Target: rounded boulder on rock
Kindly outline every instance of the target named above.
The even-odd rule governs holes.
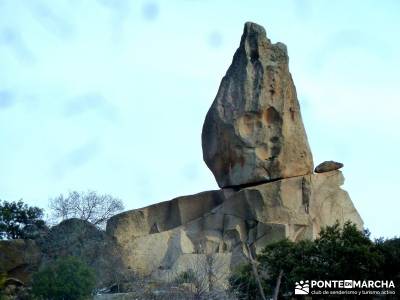
[[[320,164],[316,167],[314,171],[317,173],[322,173],[337,170],[343,167],[344,165],[341,163],[334,161],[324,161],[324,162]]]

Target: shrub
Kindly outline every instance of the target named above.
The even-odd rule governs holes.
[[[95,286],[95,278],[93,270],[77,258],[73,257],[67,257],[56,260],[52,263],[47,265],[33,276],[32,285],[32,294],[39,299],[70,300],[74,300],[87,299],[90,295]]]
[[[258,271],[264,292],[271,296],[276,288],[279,293],[280,298],[291,296],[295,282],[309,278],[322,280],[337,279],[346,279],[363,280],[384,278],[389,279],[396,279],[400,278],[399,268],[400,264],[400,239],[380,240],[374,243],[369,237],[369,231],[359,231],[355,225],[348,222],[341,226],[337,223],[321,230],[319,237],[313,241],[307,240],[300,241],[295,243],[286,239],[266,246],[256,258]],[[259,299],[260,290],[255,283],[254,273],[249,262],[236,271],[230,278],[230,286],[232,291],[247,299]]]

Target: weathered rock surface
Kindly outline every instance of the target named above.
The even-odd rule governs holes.
[[[153,220],[151,214],[146,214],[147,210],[157,210],[156,206],[145,208],[124,213],[113,217],[113,221],[108,223],[107,232],[115,238],[122,250],[122,260],[127,268],[134,270],[144,276],[151,276],[155,278],[164,279],[178,274],[186,269],[202,255],[211,255],[225,266],[224,272],[228,274],[232,267],[244,260],[247,254],[245,244],[251,245],[256,252],[267,244],[286,237],[295,240],[316,238],[322,226],[333,225],[338,220],[341,224],[348,220],[355,223],[361,230],[363,223],[347,193],[340,188],[344,180],[341,171],[333,171],[327,173],[299,176],[245,188],[239,191],[228,190],[218,196],[223,198],[223,202],[207,211],[203,210],[202,215],[179,224],[174,228],[167,228],[163,231],[133,236],[125,238],[127,232],[136,232],[136,222],[139,211],[150,220],[142,219],[143,224],[151,224]],[[170,201],[168,205],[173,207],[173,202],[179,202],[182,206],[185,202],[192,203],[191,195]],[[204,195],[217,193],[217,190],[202,194]],[[199,195],[194,195],[194,199],[198,199]],[[161,208],[167,204],[161,203]],[[119,217],[125,221],[119,222]]]
[[[315,168],[315,172],[317,173],[321,173],[337,170],[343,167],[344,165],[341,163],[333,161],[324,161],[324,162],[320,164]]]
[[[0,241],[0,273],[5,273],[7,278],[14,278],[26,283],[30,280],[32,273],[37,270],[41,261],[41,253],[39,248],[35,241],[31,240],[24,240],[20,239],[18,240],[8,240]]]
[[[121,259],[120,249],[115,240],[92,224],[86,221],[78,219],[69,219],[51,228],[46,234],[35,240],[12,240],[0,241],[0,273],[5,273],[6,278],[15,278],[28,285],[32,274],[39,269],[42,265],[50,263],[61,257],[72,256],[78,257],[88,265],[94,269],[96,275],[98,287],[103,287],[116,282],[119,278],[129,276],[129,272],[125,269]]]
[[[285,44],[280,43],[272,44],[266,36],[265,28],[253,23],[246,23],[239,47],[235,54],[231,65],[221,83],[216,97],[206,117],[203,128],[202,136],[203,158],[207,165],[213,173],[220,187],[225,187],[258,183],[289,177],[311,174],[313,170],[313,162],[311,153],[302,120],[295,87],[288,66],[289,60]]]
[[[179,198],[117,215],[110,219],[107,225],[107,232],[117,243],[121,250],[121,257],[125,268],[133,270],[138,274],[160,280],[168,280],[189,269],[199,269],[211,261],[219,266],[220,272],[228,276],[232,268],[247,258],[249,249],[257,253],[267,244],[285,238],[293,240],[312,239],[318,235],[322,227],[333,224],[337,221],[342,224],[349,220],[362,229],[363,223],[346,192],[340,188],[344,180],[341,172],[336,170],[313,175],[313,160],[302,121],[295,88],[288,67],[288,58],[285,45],[279,43],[273,44],[267,39],[265,31],[261,26],[251,23],[246,23],[240,45],[234,56],[232,63],[221,83],[218,93],[206,117],[202,134],[203,157],[222,189]]]
[[[107,232],[111,235],[117,237],[117,241],[122,242],[126,240],[131,240],[136,237],[164,231],[177,227],[190,221],[198,218],[223,202],[223,191],[211,191],[209,192],[203,192],[195,195],[179,197],[172,200],[163,202],[141,209],[122,213],[115,217],[110,218],[107,224]]]

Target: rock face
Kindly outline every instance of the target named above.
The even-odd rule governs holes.
[[[211,210],[223,202],[223,191],[212,191],[210,192],[203,192],[195,195],[179,197],[170,201],[163,202],[144,208],[132,211],[125,212],[120,214],[115,217],[110,218],[107,224],[107,232],[111,235],[117,238],[118,243],[127,240],[131,240],[136,237],[143,236],[168,230],[179,226],[200,217],[205,213]]]
[[[203,159],[213,173],[220,187],[225,187],[258,183],[302,175],[311,174],[313,170],[313,161],[302,120],[295,87],[288,66],[289,59],[285,45],[281,43],[271,44],[263,27],[253,23],[246,23],[239,47],[235,54],[231,65],[221,83],[216,97],[206,117],[202,134]]]
[[[332,161],[326,161],[320,164],[315,168],[315,172],[318,173],[322,173],[331,171],[340,169],[341,168],[344,166],[343,164],[338,162]]]
[[[157,206],[135,210],[114,216],[107,226],[107,232],[115,238],[122,250],[122,260],[127,268],[132,269],[142,275],[162,279],[170,278],[188,269],[194,262],[203,260],[208,255],[221,265],[224,273],[228,274],[231,269],[246,259],[246,244],[252,246],[255,252],[259,251],[267,244],[285,238],[293,240],[312,239],[316,237],[322,227],[334,224],[337,220],[341,223],[351,220],[362,230],[362,221],[346,192],[340,188],[345,180],[339,170],[326,173],[300,176],[249,187],[236,191],[230,189],[221,191],[219,196],[224,200],[219,204],[208,211],[204,210],[195,218],[188,218],[173,228],[167,228],[163,231],[137,235],[129,235],[129,232],[136,232],[138,214],[143,220],[139,221],[150,225],[153,221],[150,211],[157,211]],[[179,202],[183,206],[183,202],[202,201],[198,195],[171,200],[169,205],[179,205],[172,203]],[[212,191],[201,194],[205,199],[219,191]],[[160,203],[160,211],[165,203]]]
[[[29,281],[33,272],[37,270],[41,261],[41,254],[40,249],[35,241],[31,240],[24,240],[21,239],[17,240],[10,240],[0,241],[0,274],[5,273],[7,278],[14,278],[19,280],[25,283]]]
[[[107,225],[107,234],[113,238],[121,249],[121,258],[125,268],[133,270],[139,275],[168,281],[184,271],[198,269],[211,261],[220,266],[215,269],[228,276],[233,267],[247,259],[249,251],[258,252],[269,243],[285,238],[295,241],[303,239],[313,239],[318,236],[320,229],[337,221],[342,224],[350,219],[362,230],[363,223],[346,192],[340,188],[344,181],[342,173],[336,170],[313,175],[313,162],[301,116],[295,88],[288,67],[288,57],[286,48],[282,43],[273,44],[268,40],[264,29],[257,24],[246,23],[239,47],[234,56],[233,61],[221,83],[218,93],[205,119],[202,135],[203,158],[222,189],[179,198],[117,215],[110,219]]]
[[[60,257],[73,256],[79,257],[84,262],[95,270],[97,282],[97,286],[102,287],[109,285],[117,281],[118,277],[122,276],[121,272],[125,272],[121,260],[120,250],[113,239],[108,236],[105,232],[100,230],[94,225],[86,221],[79,219],[68,219],[53,227],[46,236],[36,242],[40,246],[42,258],[42,263],[48,263]]]
[[[59,257],[74,256],[78,257],[88,265],[94,269],[97,276],[97,287],[103,287],[109,285],[117,281],[119,276],[127,276],[129,272],[123,268],[121,258],[120,249],[112,238],[92,224],[86,221],[78,219],[69,219],[52,228],[46,234],[35,240],[12,240],[0,241],[0,273],[5,273],[6,278],[14,278],[19,280],[24,284],[29,284],[32,273],[38,270],[40,266],[50,263]]]

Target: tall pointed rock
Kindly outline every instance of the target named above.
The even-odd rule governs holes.
[[[288,58],[286,46],[281,43],[272,44],[266,36],[265,30],[262,26],[249,22],[245,25],[239,48],[234,55],[232,63],[222,81],[215,99],[207,114],[203,127],[202,136],[203,158],[207,165],[213,173],[220,187],[224,187],[251,184],[313,173],[313,160],[302,120],[295,87],[288,66]]]

